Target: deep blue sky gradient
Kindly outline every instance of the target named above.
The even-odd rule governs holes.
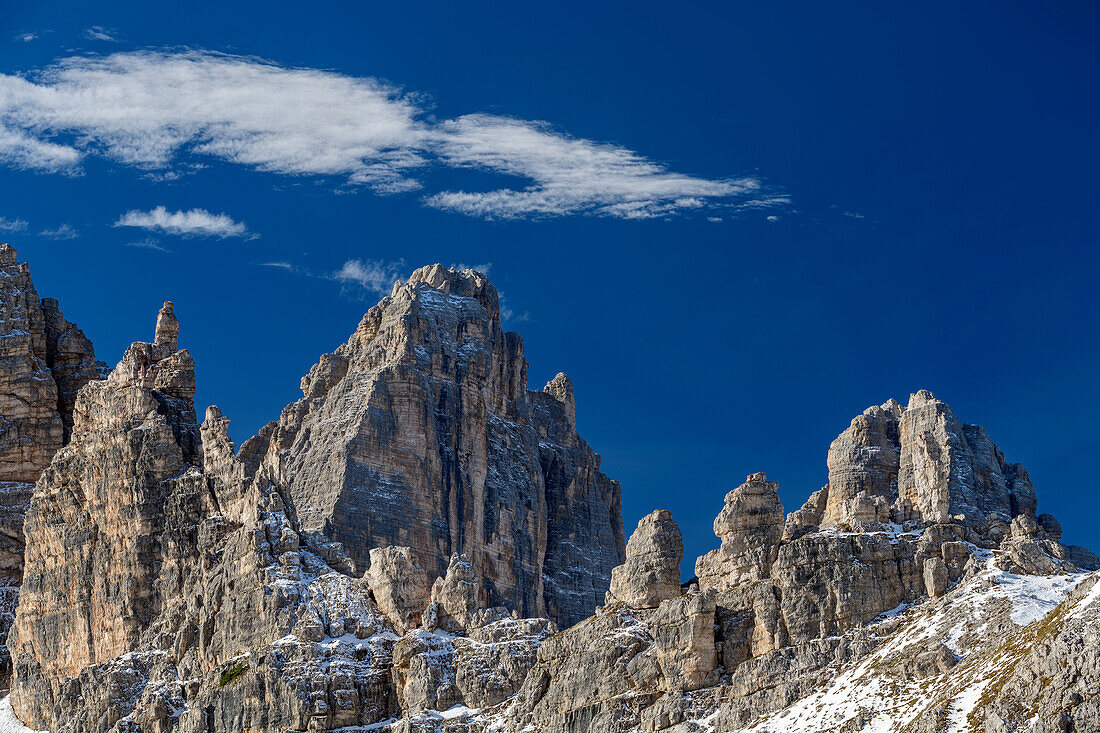
[[[0,168],[0,216],[28,220],[29,232],[4,235],[30,263],[41,295],[56,297],[111,364],[135,339],[150,339],[159,303],[172,298],[182,322],[181,341],[198,361],[198,405],[219,404],[242,441],[299,395],[298,381],[320,354],[343,342],[371,303],[331,282],[258,265],[282,260],[313,272],[331,271],[350,258],[492,265],[491,276],[523,321],[505,325],[523,333],[535,389],[562,369],[575,380],[581,434],[603,455],[605,472],[622,481],[627,529],[652,508],[670,507],[684,531],[688,561],[717,544],[709,527],[727,491],[758,470],[779,481],[788,512],[825,482],[827,445],[862,408],[924,387],[949,402],[963,421],[983,423],[1011,460],[1026,464],[1037,487],[1041,508],[1062,520],[1068,541],[1100,548],[1100,508],[1096,500],[1100,347],[1097,237],[1100,149],[1098,10],[1091,3],[712,3],[397,4],[287,3],[0,3],[0,7],[0,73],[28,72],[75,53],[186,47],[260,56],[276,62],[375,77],[429,95],[440,119],[478,111],[543,120],[575,136],[621,144],[680,172],[709,178],[755,174],[792,197],[775,223],[757,211],[712,224],[702,215],[632,222],[584,217],[494,223],[423,207],[417,194],[386,196],[341,190],[335,181],[278,176],[220,163],[173,183],[154,183],[133,169],[89,157],[79,178]],[[109,226],[123,211],[156,207],[225,211],[260,235],[253,241],[159,238],[170,253],[125,247],[142,235]],[[80,230],[76,239],[54,242],[34,233],[65,222]],[[92,24],[113,30],[121,42],[106,45],[81,36]],[[32,43],[13,40],[26,31],[40,34]]]

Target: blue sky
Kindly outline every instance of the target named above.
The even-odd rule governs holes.
[[[788,512],[825,481],[827,445],[863,407],[929,387],[965,421],[983,423],[1011,460],[1027,465],[1045,510],[1062,520],[1068,541],[1100,548],[1094,464],[1100,441],[1092,406],[1100,402],[1097,229],[1097,10],[1088,3],[925,3],[918,7],[871,3],[555,4],[543,7],[429,3],[408,10],[389,4],[186,3],[173,10],[148,3],[1,3],[0,14],[0,235],[30,261],[40,293],[57,298],[112,364],[132,340],[149,338],[160,301],[173,299],[199,370],[199,404],[219,403],[242,441],[299,395],[298,381],[320,354],[343,342],[388,280],[429,262],[487,264],[526,343],[533,388],[563,369],[576,381],[580,430],[623,486],[627,529],[652,508],[669,507],[682,525],[689,559],[717,544],[709,528],[727,490],[761,469],[778,482]]]

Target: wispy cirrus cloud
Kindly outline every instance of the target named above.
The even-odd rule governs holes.
[[[73,226],[67,223],[63,223],[54,228],[42,230],[37,235],[41,237],[56,240],[68,240],[77,238],[80,234]]]
[[[125,246],[136,248],[152,250],[167,253],[171,251],[165,247],[156,240],[147,237],[146,239],[138,240],[126,243]]]
[[[16,35],[15,40],[27,43],[31,42],[39,38],[38,33],[34,32],[24,32]]]
[[[83,155],[71,146],[51,142],[25,133],[19,130],[5,127],[3,121],[4,114],[0,111],[0,163],[19,168],[29,168],[49,172],[74,172]],[[0,89],[0,102],[5,98]]]
[[[358,259],[348,259],[339,269],[319,273],[284,261],[274,261],[258,263],[262,267],[279,269],[296,275],[338,282],[344,296],[358,300],[369,300],[376,297],[384,297],[390,294],[395,283],[408,280],[412,271],[403,259],[394,261]],[[512,308],[504,293],[498,290],[501,319],[505,322],[518,323],[528,321],[532,315],[527,311],[517,312]],[[492,263],[469,265],[462,263],[452,263],[449,267],[454,270],[474,270],[488,275]]]
[[[379,80],[314,69],[287,67],[256,58],[190,50],[175,52],[146,51],[66,58],[39,72],[25,75],[0,75],[0,161],[16,167],[56,172],[76,172],[85,156],[98,156],[141,169],[148,175],[169,177],[191,170],[203,159],[216,159],[279,175],[338,177],[344,185],[391,193],[431,188],[431,172],[440,166],[499,174],[509,182],[489,190],[425,190],[423,203],[438,209],[487,218],[525,218],[584,214],[622,218],[648,218],[717,207],[774,206],[785,202],[754,176],[713,179],[677,173],[641,154],[617,145],[572,137],[546,123],[487,114],[472,114],[440,122],[429,117],[426,99]]]
[[[479,168],[531,180],[533,185],[523,189],[503,188],[487,192],[442,192],[427,198],[428,205],[483,217],[496,218],[591,213],[627,218],[644,218],[704,207],[706,201],[740,198],[759,192],[761,185],[756,179],[709,180],[673,173],[625,148],[571,137],[553,131],[548,125],[478,113],[440,124],[438,131],[438,152],[443,161],[455,167]]]
[[[22,233],[27,231],[29,226],[27,221],[17,218],[13,219],[9,219],[5,217],[0,217],[0,231],[15,233]]]
[[[96,25],[88,28],[83,32],[84,37],[90,40],[109,42],[117,42],[117,37],[114,31],[109,30],[101,26]]]
[[[355,286],[370,293],[384,296],[389,294],[395,282],[404,279],[403,274],[407,270],[404,260],[389,262],[378,260],[368,260],[352,259],[346,261],[340,268],[331,274],[331,278],[345,286]]]
[[[459,270],[457,271],[472,270],[487,275],[490,273],[492,266],[492,262],[485,262],[485,263],[469,265],[462,263],[453,263],[449,265],[450,269]]]
[[[201,236],[225,238],[232,237],[253,237],[245,224],[237,221],[225,213],[215,214],[200,208],[170,212],[162,205],[148,211],[131,210],[122,215],[112,226],[117,227],[134,227],[179,236]]]

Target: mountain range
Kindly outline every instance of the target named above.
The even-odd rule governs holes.
[[[405,733],[604,732],[1100,731],[1100,559],[1086,548],[1064,544],[1058,519],[1041,511],[1029,472],[1008,460],[981,426],[961,422],[947,404],[925,390],[863,410],[827,449],[828,483],[788,514],[765,473],[752,473],[715,508],[715,548],[696,560],[694,578],[682,580],[683,537],[671,513],[658,508],[624,533],[621,485],[601,472],[600,457],[579,435],[573,384],[563,372],[539,390],[528,389],[523,339],[502,327],[499,294],[483,273],[431,265],[417,270],[365,314],[345,344],[320,357],[301,382],[302,397],[238,448],[229,437],[229,419],[212,405],[199,423],[194,400],[197,370],[172,302],[159,310],[151,341],[135,341],[113,369],[96,359],[92,341],[33,287],[28,266],[5,244],[0,257],[0,626],[7,644],[0,664],[10,695],[0,706],[0,729],[88,733],[179,733],[322,731]]]

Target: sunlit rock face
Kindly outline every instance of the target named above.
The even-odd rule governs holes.
[[[548,615],[565,626],[582,619],[601,603],[609,585],[611,569],[622,561],[624,550],[620,486],[600,472],[600,459],[577,433],[572,382],[562,373],[540,391],[527,390],[522,338],[502,330],[498,292],[481,273],[436,267],[421,268],[365,315],[353,336],[333,353],[324,355],[302,381],[303,398],[290,406],[244,450],[262,457],[263,471],[293,499],[303,531],[319,533],[342,544],[360,573],[370,565],[370,549],[396,544],[410,548],[416,564],[434,577],[445,575],[452,554],[465,554],[483,580],[481,602],[488,606],[504,605],[525,615]]]
[[[58,453],[39,479],[26,515],[27,554],[22,597],[8,647],[16,651],[13,696],[37,720],[46,720],[62,680],[132,650],[163,608],[166,598],[183,597],[187,565],[197,558],[191,531],[201,515],[206,482],[195,466],[201,464],[202,449],[193,403],[195,382],[192,359],[187,351],[176,351],[174,338],[163,343],[134,343],[107,379],[88,383],[75,400],[72,440]]]
[[[484,469],[480,493],[463,494],[459,505],[469,507],[473,496],[494,500],[482,509],[508,537],[480,536],[479,565],[467,553],[450,555],[441,573],[433,555],[426,563],[413,545],[372,545],[362,571],[352,545],[330,540],[331,529],[302,527],[311,507],[282,468],[309,465],[277,451],[278,425],[236,451],[228,436],[228,420],[213,406],[200,426],[194,410],[195,372],[190,354],[178,348],[179,323],[170,302],[160,311],[153,342],[135,342],[108,378],[85,385],[76,400],[72,438],[40,476],[27,515],[27,583],[8,648],[14,653],[13,706],[20,718],[37,728],[85,733],[124,724],[135,730],[308,730],[370,725],[446,704],[495,705],[518,690],[541,642],[557,629],[551,620],[517,616],[526,592],[520,559],[531,558],[538,590],[544,574],[555,562],[583,581],[561,597],[534,596],[534,607],[581,615],[606,593],[612,567],[623,557],[618,486],[598,473],[598,457],[575,435],[572,385],[560,374],[541,394],[515,388],[511,397],[487,400],[519,423],[488,413],[485,398],[511,378],[498,369],[489,387],[462,386],[485,411],[481,428],[487,454],[471,461]],[[412,541],[438,527],[401,516],[394,536]],[[411,434],[398,433],[376,459],[397,466]],[[439,458],[461,485],[470,480],[469,461],[456,467]],[[515,369],[525,370],[517,338],[508,337]],[[437,454],[469,447],[456,434]],[[576,545],[560,548],[547,537],[555,534]],[[357,361],[351,357],[343,376],[357,374]],[[371,395],[396,388],[384,379]],[[335,397],[341,379],[322,392]],[[312,446],[305,442],[291,445],[307,454]],[[382,365],[383,375],[407,369]],[[458,416],[454,431],[470,431]],[[583,507],[594,494],[601,507]],[[315,368],[305,388],[324,373]],[[483,283],[489,305],[496,293]]]
[[[92,344],[79,328],[65,319],[56,300],[37,296],[27,263],[18,262],[15,250],[6,244],[0,245],[0,680],[6,680],[10,672],[10,661],[3,645],[13,618],[23,566],[24,545],[23,521],[35,481],[70,436],[76,396],[82,386],[101,375]]]
[[[949,406],[924,389],[912,394],[906,407],[893,400],[866,409],[833,441],[828,454],[829,484],[788,521],[788,534],[808,525],[856,530],[877,527],[891,522],[928,524],[958,522],[982,534],[994,533],[1002,537],[1015,516],[1036,517],[1035,492],[1026,470],[1019,464],[1009,462],[982,426],[961,423]]]

